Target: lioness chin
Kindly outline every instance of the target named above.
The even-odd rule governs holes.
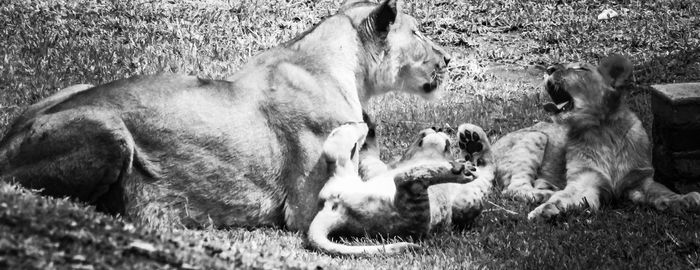
[[[455,161],[450,150],[451,140],[447,134],[433,129],[426,129],[421,132],[400,161],[385,166],[367,175],[369,179],[362,179],[358,173],[358,164],[369,161],[370,157],[366,156],[355,162],[352,157],[358,157],[357,146],[350,149],[348,145],[355,143],[337,134],[345,134],[349,132],[334,132],[326,142],[325,150],[346,155],[327,154],[336,157],[332,166],[334,173],[319,195],[321,209],[311,224],[308,234],[309,243],[311,247],[324,252],[336,254],[351,255],[385,253],[395,253],[406,249],[417,248],[416,244],[404,242],[382,245],[346,245],[333,242],[329,239],[329,235],[358,236],[369,235],[422,237],[435,230],[443,229],[452,225],[463,226],[471,222],[482,211],[484,195],[490,190],[493,177],[489,168],[473,167],[471,162]],[[337,128],[337,130],[352,129],[350,125]],[[366,140],[372,141],[373,131]],[[339,146],[347,146],[344,150],[338,151]]]
[[[68,196],[96,205],[99,210],[122,215],[154,227],[169,227],[179,224],[194,226],[274,226],[306,231],[317,210],[318,194],[330,175],[322,147],[331,130],[345,123],[362,123],[362,106],[369,98],[394,89],[429,97],[438,91],[449,57],[444,51],[419,32],[415,18],[399,12],[397,0],[385,0],[380,4],[361,1],[345,1],[337,13],[290,41],[257,56],[226,81],[210,80],[178,75],[137,76],[93,87],[79,86],[62,91],[31,106],[16,120],[0,144],[0,178],[56,196]],[[356,124],[356,128],[362,132],[362,124]]]
[[[625,105],[621,88],[632,74],[632,66],[628,59],[615,55],[602,60],[598,67],[585,63],[574,63],[549,67],[545,81],[545,88],[554,103],[545,104],[544,109],[554,114],[554,123],[541,123],[508,134],[490,146],[487,139],[477,143],[491,149],[487,153],[490,165],[495,166],[496,179],[504,186],[504,193],[518,199],[537,203],[544,202],[529,213],[528,219],[549,218],[575,208],[589,207],[595,210],[610,199],[627,199],[637,203],[651,205],[660,210],[666,209],[700,211],[700,193],[677,194],[653,179],[653,169],[651,163],[651,144],[639,118]],[[468,136],[475,128],[466,125],[459,128],[460,138],[464,138],[461,143],[476,143]]]

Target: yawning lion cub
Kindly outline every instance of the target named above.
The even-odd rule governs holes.
[[[639,119],[623,101],[623,94],[619,88],[623,86],[632,72],[632,64],[619,54],[603,59],[598,67],[585,63],[573,63],[548,67],[545,88],[554,102],[545,105],[545,109],[553,113],[554,123],[540,123],[508,134],[496,142],[486,154],[496,169],[497,180],[503,184],[505,194],[528,201],[545,202],[529,213],[528,219],[549,218],[571,209],[585,207],[597,209],[609,199],[628,199],[636,203],[649,204],[660,210],[677,209],[700,211],[700,193],[677,194],[654,180],[651,159],[651,143]],[[464,136],[473,132],[473,126],[463,126],[458,130],[464,143],[479,144],[489,148],[488,140],[474,141],[471,136]]]

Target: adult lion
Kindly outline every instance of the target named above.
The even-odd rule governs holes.
[[[538,203],[544,202],[529,213],[528,219],[549,218],[573,208],[588,207],[595,210],[610,199],[628,199],[636,203],[649,204],[661,210],[670,209],[700,210],[700,193],[677,194],[653,179],[653,169],[651,163],[651,143],[637,116],[625,105],[620,87],[625,84],[632,72],[632,65],[625,57],[614,55],[601,61],[598,67],[585,63],[574,63],[548,67],[545,87],[553,102],[543,106],[548,111],[554,113],[554,123],[541,123],[506,135],[490,147],[487,138],[473,135],[474,126],[461,126],[459,130],[460,144],[471,144],[475,152],[483,155],[495,164],[497,180],[504,185],[504,193],[517,198]]]
[[[416,19],[399,12],[396,0],[384,0],[381,4],[359,1],[348,1],[342,4],[338,13],[325,19],[316,26],[295,38],[254,58],[227,81],[210,80],[178,75],[137,76],[86,89],[68,89],[31,106],[15,122],[0,144],[0,171],[2,178],[16,181],[29,188],[42,189],[44,194],[73,197],[94,204],[101,210],[134,218],[156,227],[175,224],[229,226],[285,226],[289,229],[305,231],[318,209],[318,193],[329,177],[328,165],[322,154],[322,147],[331,130],[345,123],[360,123],[355,126],[362,132],[362,107],[370,97],[396,89],[424,96],[432,95],[441,83],[449,57],[446,53],[418,31]]]

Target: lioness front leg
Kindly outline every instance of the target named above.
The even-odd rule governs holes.
[[[428,192],[428,187],[432,185],[447,183],[467,183],[471,181],[475,178],[475,168],[469,164],[453,162],[443,162],[431,164],[423,164],[410,168],[404,172],[397,174],[394,179],[396,187],[396,193],[394,197],[394,204],[398,213],[406,219],[409,224],[406,228],[410,228],[408,235],[421,236],[430,231],[431,225],[431,207]]]
[[[546,202],[540,205],[528,214],[528,219],[548,219],[571,209],[586,207],[596,210],[600,207],[602,197],[610,195],[611,190],[609,178],[600,172],[596,170],[588,168],[584,168],[567,173],[567,185],[563,190],[554,192]]]

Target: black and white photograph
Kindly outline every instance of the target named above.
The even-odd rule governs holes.
[[[646,269],[700,269],[700,1],[694,0],[227,0],[0,0],[0,269]]]

